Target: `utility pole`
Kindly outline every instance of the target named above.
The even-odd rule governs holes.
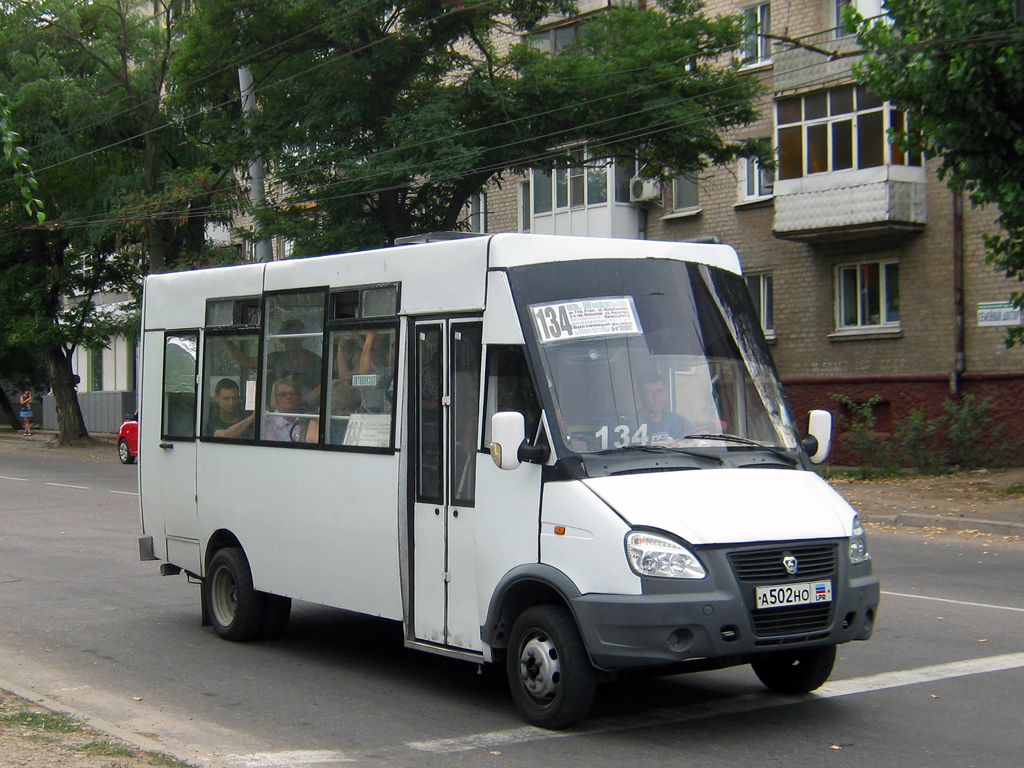
[[[254,209],[261,207],[265,204],[265,181],[263,161],[261,155],[257,152],[256,157],[249,163],[249,198]],[[243,117],[255,108],[255,98],[253,90],[253,81],[251,72],[245,67],[239,67],[238,71]],[[262,238],[256,241],[255,250],[257,261],[262,262],[268,262],[273,260],[273,249],[270,239]]]

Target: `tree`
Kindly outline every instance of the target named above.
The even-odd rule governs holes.
[[[263,232],[292,239],[298,255],[385,245],[404,235],[459,228],[464,202],[492,180],[532,167],[576,163],[566,148],[586,142],[592,156],[641,161],[645,176],[667,178],[746,155],[770,162],[766,145],[723,138],[728,132],[755,119],[756,79],[742,75],[730,58],[742,40],[743,26],[739,17],[707,18],[700,0],[665,0],[658,10],[634,6],[612,9],[587,17],[573,43],[553,54],[520,37],[549,14],[573,11],[574,4],[565,0],[423,0],[346,2],[342,0],[273,0],[242,6],[232,0],[197,0],[174,71],[182,113],[202,115],[188,122],[190,131],[210,142],[221,163],[233,158],[239,169],[259,153],[279,185],[269,205],[254,212]],[[223,62],[243,63],[253,74],[258,109],[240,114],[236,68]]]
[[[941,156],[940,174],[952,189],[964,191],[975,205],[989,204],[998,207],[1001,232],[984,236],[988,261],[1011,278],[1024,282],[1024,28],[1014,22],[1014,0],[978,0],[967,5],[957,0],[886,0],[887,20],[860,27],[859,39],[868,55],[858,69],[858,78],[873,91],[909,113],[910,132],[903,131],[898,137],[904,145]],[[1024,340],[1024,327],[1012,328],[1006,339],[1009,346]],[[1014,291],[1011,297],[1016,306],[1024,308],[1024,294]]]
[[[32,153],[37,194],[48,213],[47,220],[26,220],[22,194],[15,184],[0,184],[0,334],[10,343],[41,350],[56,404],[59,441],[68,442],[88,437],[76,394],[77,378],[70,365],[76,347],[102,348],[115,333],[136,333],[131,313],[106,313],[99,310],[101,295],[124,293],[138,297],[141,277],[147,270],[192,263],[202,258],[206,214],[211,198],[231,175],[205,166],[203,149],[189,142],[165,116],[166,75],[176,48],[181,0],[164,0],[143,4],[121,0],[96,0],[87,4],[68,0],[33,0],[5,5],[0,27],[0,87]]]

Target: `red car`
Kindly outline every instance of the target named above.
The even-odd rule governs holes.
[[[135,462],[138,454],[138,411],[133,414],[128,416],[119,428],[117,445],[118,449],[118,456],[122,464],[131,464]]]

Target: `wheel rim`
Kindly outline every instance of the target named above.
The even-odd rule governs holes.
[[[122,440],[119,444],[119,450],[120,458],[122,462],[126,462],[129,457],[129,451],[128,446],[126,442]]]
[[[521,681],[524,689],[531,698],[538,703],[545,704],[552,702],[557,694],[560,680],[560,666],[557,649],[549,636],[545,633],[535,630],[528,635],[523,644],[519,659]]]
[[[221,566],[212,576],[211,595],[211,609],[217,622],[222,626],[228,626],[233,622],[237,608],[237,585],[229,569]]]

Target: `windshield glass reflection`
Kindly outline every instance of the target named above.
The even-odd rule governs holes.
[[[701,436],[732,435],[769,447],[796,450],[795,434],[742,277],[707,266],[657,260],[624,260],[611,262],[564,263],[525,268],[510,275],[525,327],[534,329],[530,345],[540,361],[547,392],[549,420],[559,452],[591,453],[647,447],[744,447],[744,443]]]

